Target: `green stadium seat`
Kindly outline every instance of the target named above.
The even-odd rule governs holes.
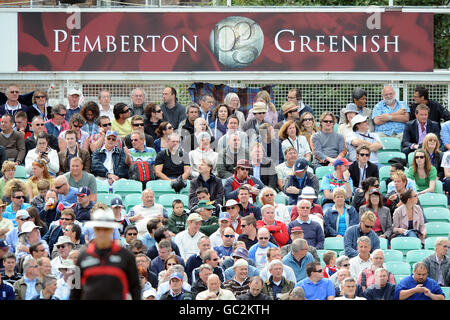
[[[434,252],[433,250],[429,250],[423,249],[421,250],[411,250],[407,252],[406,258],[406,262],[410,264],[412,266],[411,267],[416,263],[421,261],[425,258],[435,253]]]
[[[435,248],[435,244],[436,240],[440,237],[426,237],[424,245],[424,248],[427,250],[434,250]]]
[[[388,248],[388,240],[385,238],[383,238],[379,237],[380,245],[380,249],[385,250],[389,249]]]
[[[394,279],[397,285],[398,284],[401,283],[399,282],[410,275],[394,275]]]
[[[399,158],[406,159],[406,158],[405,154],[399,151],[378,151],[378,162],[383,165],[385,166],[390,165],[388,161],[393,158]]]
[[[443,292],[445,296],[445,300],[450,300],[450,287],[441,287],[441,289]]]
[[[398,250],[389,249],[387,250],[383,250],[384,252],[385,258],[385,262],[403,262],[403,252]]]
[[[450,223],[442,222],[429,222],[425,224],[426,232],[426,237],[448,237],[448,236],[450,232]]]
[[[384,181],[390,177],[390,166],[388,165],[386,166],[382,166],[379,170],[379,179],[381,181],[379,182]]]
[[[181,190],[180,192],[181,194],[185,194],[188,195],[189,193],[190,186],[190,182],[188,179],[186,182],[186,187]]]
[[[14,178],[21,179],[27,179],[28,177],[28,173],[27,175],[26,170],[24,166],[17,166],[16,165],[15,170]]]
[[[320,166],[322,167],[317,167],[315,170],[315,174],[320,181],[325,175],[335,172],[334,171],[334,167],[332,166]]]
[[[109,193],[109,188],[110,186],[107,180],[102,180],[96,179],[97,190],[97,194],[102,193]]]
[[[411,167],[414,156],[414,152],[412,152],[408,154],[408,167]]]
[[[127,212],[134,206],[142,203],[142,194],[129,194],[125,196],[123,203],[125,208]]]
[[[383,146],[384,147],[380,150],[387,151],[401,151],[401,140],[397,138],[391,137],[380,137],[381,142]]]
[[[447,196],[443,194],[431,193],[427,193],[423,194],[420,194],[418,198],[420,202],[420,204],[423,208],[430,207],[440,207],[447,208]]]
[[[142,182],[134,180],[121,179],[116,181],[112,184],[113,189],[113,193],[118,194],[124,196],[128,194],[135,193],[141,194],[143,190],[143,187]]]
[[[101,193],[99,194],[97,194],[97,202],[101,202],[109,206],[111,202],[112,199],[118,197],[122,199],[122,196],[119,194]]]
[[[336,254],[340,254],[339,253],[346,248],[344,248],[344,241],[343,237],[328,237],[324,239],[324,249],[327,250],[332,250],[336,252]]]
[[[450,209],[446,208],[436,207],[427,207],[423,209],[425,217],[426,217],[428,222],[450,222]]]
[[[275,197],[274,202],[278,204],[282,204],[287,205],[288,202],[287,199],[286,195],[282,192],[278,193]]]
[[[420,239],[411,237],[396,237],[391,240],[391,249],[396,250],[398,250],[402,252],[405,257],[408,250],[419,250],[422,248],[422,244]]]
[[[384,181],[380,181],[380,191],[383,195],[387,193],[387,189],[386,180],[382,180]]]
[[[343,251],[340,251],[338,256],[340,257],[345,255],[345,250],[341,250]]]
[[[189,200],[188,196],[183,194],[164,194],[160,196],[158,202],[165,208],[172,208],[172,204],[175,199],[177,199],[181,200],[184,204],[185,208],[188,208]]]
[[[443,185],[442,181],[438,180],[436,180],[435,189],[434,188],[434,193],[443,194]]]
[[[164,194],[175,194],[174,188],[173,190],[170,185],[172,181],[160,180],[152,180],[147,182],[146,187],[147,189],[151,189],[154,193],[155,197],[155,202],[157,202],[160,196]]]
[[[402,261],[397,261],[399,262],[387,262],[385,263],[386,269],[395,275],[406,275],[406,276],[411,274],[411,268],[410,264]]]

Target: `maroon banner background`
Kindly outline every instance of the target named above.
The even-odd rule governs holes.
[[[433,14],[427,14],[392,12],[381,13],[381,29],[368,30],[366,23],[371,14],[365,13],[242,13],[238,12],[224,13],[199,12],[191,13],[153,13],[133,12],[121,13],[81,12],[81,29],[68,30],[66,23],[71,14],[59,13],[18,13],[18,61],[19,71],[216,71],[399,71],[420,72],[433,71]],[[264,45],[258,57],[249,65],[236,68],[225,65],[219,62],[210,47],[210,35],[218,21],[231,16],[246,17],[256,22],[261,28],[264,35]],[[351,39],[355,34],[361,42],[362,36],[367,36],[367,52],[363,52],[363,46],[358,41],[357,52],[350,50],[348,45],[346,52],[329,52],[331,46],[327,41],[329,35]],[[107,48],[104,40],[106,35],[115,36],[117,42],[121,35],[129,35],[129,52],[120,52],[120,42],[116,43],[118,50],[109,53],[105,52]],[[139,49],[144,47],[147,51],[133,52],[132,35],[159,35],[160,39],[154,38],[156,46],[152,46],[152,40],[146,40]],[[325,44],[318,46],[326,52],[309,52],[304,45],[304,52],[300,52],[301,45],[299,36],[310,36],[309,48],[317,49],[317,35],[325,37]],[[161,38],[172,35],[179,40],[178,49],[173,52],[165,52],[161,46]],[[384,52],[383,36],[389,36],[389,41],[398,36],[398,52],[394,52],[394,45],[388,45],[389,52]],[[197,36],[196,52],[187,45],[184,53],[181,49],[183,35],[193,43],[194,36]],[[87,36],[92,46],[99,35],[100,45],[87,52],[82,52],[84,45],[83,39]],[[76,46],[81,52],[73,52],[71,36],[79,36],[80,45]],[[374,36],[379,36],[379,50],[373,54],[370,50],[376,48],[369,39]],[[167,38],[166,47],[175,48],[175,40]],[[293,30],[288,32],[282,32],[278,39],[278,48],[275,42],[276,34],[282,30]],[[56,43],[55,30],[61,30],[58,34],[60,42]],[[281,52],[280,47],[287,51],[293,45],[293,52]],[[62,41],[65,32],[68,40]],[[55,52],[56,44],[60,52]],[[342,40],[337,40],[340,46]],[[100,47],[103,52],[97,52]]]

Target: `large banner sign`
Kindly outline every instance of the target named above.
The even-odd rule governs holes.
[[[18,71],[141,71],[145,72],[246,71],[389,71],[416,72],[433,71],[433,14],[428,14],[393,12],[379,13],[361,13],[257,12],[253,13],[193,12],[79,12],[74,14],[57,12],[19,12],[18,17]]]

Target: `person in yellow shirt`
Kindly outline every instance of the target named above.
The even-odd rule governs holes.
[[[131,114],[130,109],[125,103],[118,103],[114,105],[113,111],[114,115],[114,119],[112,122],[112,130],[117,132],[120,137],[123,138],[128,135],[131,134],[132,130],[130,114]]]

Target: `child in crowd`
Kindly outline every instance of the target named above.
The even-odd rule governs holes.
[[[31,205],[37,208],[41,205],[45,204],[45,197],[50,188],[50,184],[48,180],[42,179],[37,182],[38,195],[35,196],[31,201]]]
[[[186,223],[188,216],[186,212],[185,213],[184,205],[182,201],[178,199],[175,199],[172,204],[172,212],[169,216],[168,221],[168,230],[176,234],[186,229]]]
[[[323,254],[323,261],[324,261],[326,265],[324,269],[323,270],[323,277],[325,278],[329,278],[337,271],[336,262],[337,256],[335,252],[333,251],[328,251]]]

